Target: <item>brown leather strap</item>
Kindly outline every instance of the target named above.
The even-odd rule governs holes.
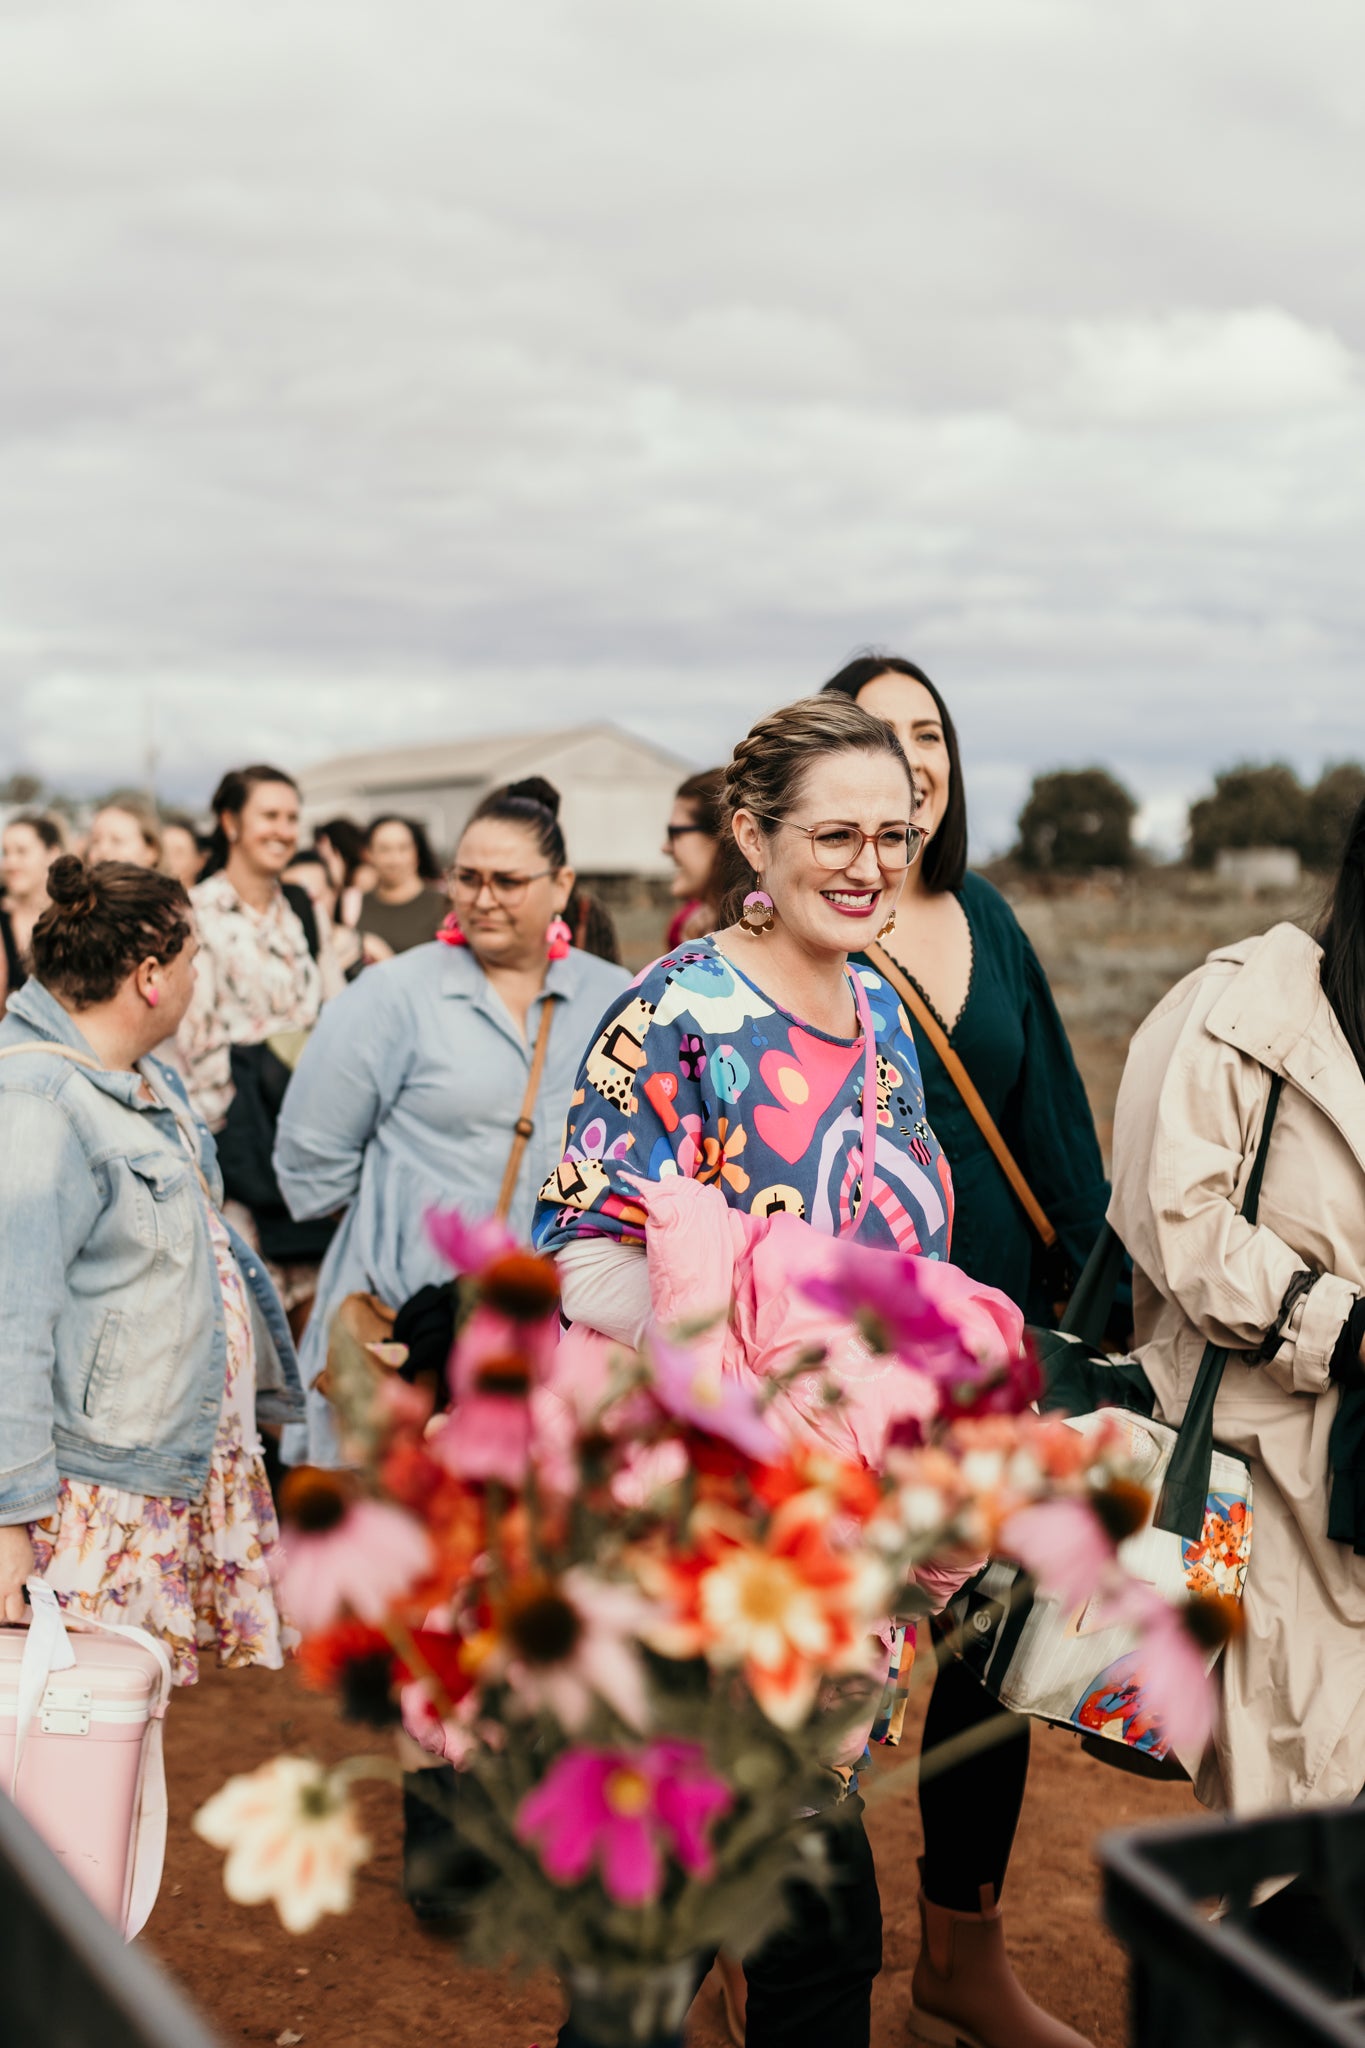
[[[901,997],[919,1029],[928,1038],[973,1119],[1010,1184],[1045,1248],[1055,1244],[1058,1234],[1029,1185],[959,1056],[952,1048],[942,1026],[911,981],[880,945],[872,943],[865,948],[866,956]]]
[[[495,1211],[498,1220],[505,1221],[509,1213],[526,1147],[534,1129],[533,1117],[545,1065],[555,1004],[549,997],[543,997],[539,1027],[531,1061],[526,1091],[514,1129],[514,1135]]]

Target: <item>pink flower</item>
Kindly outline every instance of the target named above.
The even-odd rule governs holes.
[[[853,1321],[873,1350],[894,1354],[938,1383],[953,1408],[975,1413],[987,1408],[1013,1413],[1037,1395],[1033,1372],[1022,1357],[1023,1317],[1006,1295],[939,1261],[852,1245],[839,1246],[832,1273],[800,1283],[808,1297],[843,1320]]]
[[[323,1519],[316,1508],[323,1489],[312,1485],[294,1488],[296,1506],[291,1510],[291,1484],[312,1468],[299,1468],[282,1489],[283,1532],[277,1567],[283,1605],[290,1619],[308,1636],[330,1627],[346,1607],[360,1619],[378,1626],[394,1602],[410,1591],[432,1566],[432,1546],[427,1532],[402,1509],[363,1498],[346,1501],[336,1519]]]
[[[1144,1701],[1159,1726],[1165,1743],[1178,1751],[1202,1752],[1217,1722],[1216,1696],[1209,1669],[1216,1640],[1200,1640],[1199,1624],[1206,1613],[1211,1617],[1229,1603],[1195,1600],[1173,1605],[1148,1583],[1127,1577],[1104,1602],[1096,1616],[1106,1624],[1125,1622],[1137,1629],[1140,1637],[1132,1658]]]
[[[1114,1545],[1092,1508],[1084,1500],[1060,1498],[1023,1507],[1007,1517],[1000,1530],[1000,1546],[1020,1562],[1045,1592],[1070,1609],[1079,1609],[1102,1589],[1117,1560]]]
[[[647,1343],[653,1395],[667,1413],[703,1433],[723,1439],[759,1462],[773,1463],[782,1455],[781,1443],[762,1416],[753,1393],[740,1382],[725,1375],[717,1363],[700,1357],[685,1346],[672,1342],[654,1328]]]
[[[555,1579],[533,1576],[511,1582],[496,1609],[498,1645],[480,1671],[480,1683],[504,1674],[520,1705],[527,1710],[547,1709],[571,1735],[579,1733],[589,1717],[595,1697],[604,1700],[628,1726],[643,1731],[649,1719],[648,1698],[637,1646],[646,1628],[659,1622],[659,1611],[635,1587],[603,1580],[577,1565]]]
[[[452,1359],[453,1409],[428,1439],[434,1455],[456,1475],[470,1481],[497,1481],[516,1488],[524,1482],[530,1459],[533,1434],[532,1393],[548,1379],[558,1335],[553,1320],[546,1318],[532,1324],[516,1322],[481,1304],[473,1313],[457,1339]]]
[[[437,1250],[457,1272],[477,1275],[497,1259],[518,1249],[518,1240],[502,1221],[494,1216],[470,1221],[457,1209],[443,1210],[431,1209],[425,1217],[429,1237]]]
[[[536,1846],[546,1873],[556,1884],[578,1884],[595,1864],[607,1893],[621,1905],[638,1907],[657,1899],[664,1883],[664,1856],[671,1855],[690,1874],[704,1876],[712,1869],[706,1829],[732,1803],[729,1788],[705,1768],[704,1752],[697,1745],[663,1740],[635,1750],[575,1749],[557,1759],[541,1783],[521,1803],[514,1827],[519,1840]]]

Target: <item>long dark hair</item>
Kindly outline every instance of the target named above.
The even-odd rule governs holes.
[[[210,802],[216,822],[209,843],[209,851],[200,873],[201,882],[226,867],[230,848],[224,821],[227,816],[239,817],[254,789],[262,785],[281,784],[299,793],[299,786],[292,776],[269,764],[258,763],[225,772]]]
[[[861,691],[878,677],[889,672],[916,680],[930,693],[941,721],[950,772],[947,803],[941,825],[923,852],[921,867],[924,887],[931,893],[948,893],[960,889],[966,872],[968,852],[967,810],[959,744],[954,722],[936,685],[919,666],[905,658],[873,651],[855,657],[822,687],[824,692],[837,692],[856,702]]]
[[[1365,1073],[1365,801],[1361,802],[1351,819],[1328,909],[1315,935],[1322,949],[1321,984],[1359,1066]]]
[[[35,925],[31,943],[34,974],[39,983],[80,1010],[112,999],[125,978],[146,958],[166,964],[182,951],[190,932],[190,904],[182,883],[155,870],[124,862],[102,862],[90,867],[76,855],[62,855],[51,866],[46,883],[50,902]]]
[[[436,859],[423,826],[416,819],[400,814],[382,814],[370,821],[365,831],[364,845],[367,852],[375,832],[383,827],[396,824],[405,828],[411,836],[417,859],[417,871],[419,879],[428,883],[440,881],[442,871]]]

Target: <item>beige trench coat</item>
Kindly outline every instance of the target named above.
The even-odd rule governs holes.
[[[1196,1781],[1201,1800],[1238,1811],[1354,1798],[1365,1785],[1365,1560],[1327,1538],[1328,1437],[1339,1399],[1327,1368],[1342,1325],[1365,1284],[1365,1081],[1320,987],[1318,946],[1297,927],[1284,925],[1216,953],[1158,1006],[1133,1039],[1115,1114],[1112,1221],[1134,1257],[1138,1351],[1168,1421],[1182,1417],[1206,1339],[1243,1350],[1259,1349],[1296,1274],[1306,1267],[1322,1276],[1300,1302],[1274,1359],[1257,1368],[1229,1359],[1214,1416],[1217,1439],[1251,1459],[1255,1518],[1242,1633],[1224,1655],[1222,1725]],[[1284,1077],[1256,1228],[1236,1213],[1259,1141],[1272,1072]]]

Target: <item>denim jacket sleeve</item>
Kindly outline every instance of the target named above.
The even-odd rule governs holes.
[[[366,1145],[401,1092],[408,1072],[404,1049],[411,1053],[412,1032],[399,1021],[405,997],[385,967],[369,969],[325,1007],[287,1089],[279,1117],[273,1156],[277,1178],[291,1214],[298,1220],[324,1216],[349,1204],[358,1192]]]
[[[83,1147],[58,1098],[14,1086],[0,1091],[0,1370],[0,1525],[39,1519],[57,1505],[58,1476],[53,1441],[55,1331],[67,1293],[67,1276],[99,1214],[102,1199]]]

